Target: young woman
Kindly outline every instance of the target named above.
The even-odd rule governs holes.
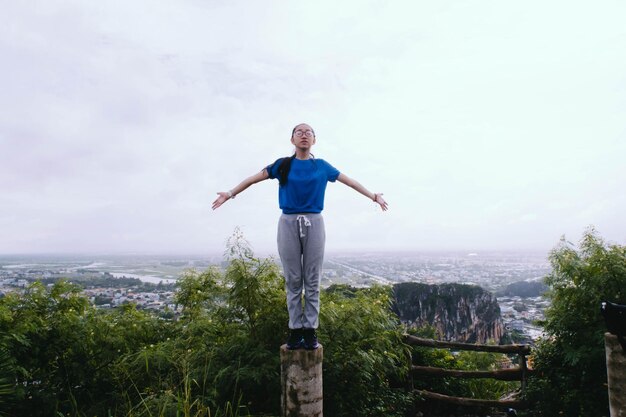
[[[318,345],[316,330],[318,326],[320,285],[325,243],[325,232],[322,214],[326,186],[328,181],[334,182],[338,180],[379,204],[384,212],[389,207],[380,193],[372,193],[357,181],[340,172],[324,160],[314,158],[310,150],[316,141],[315,132],[309,125],[304,123],[296,126],[292,131],[291,142],[295,147],[295,152],[291,157],[281,158],[266,167],[258,173],[247,178],[228,192],[218,192],[218,197],[213,203],[212,208],[216,209],[228,200],[233,198],[255,183],[268,179],[279,179],[279,205],[283,213],[279,219],[278,230],[278,249],[285,276],[290,335],[287,344],[288,349],[316,349]],[[301,301],[304,292],[304,309]]]

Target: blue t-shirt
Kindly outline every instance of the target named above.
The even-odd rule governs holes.
[[[323,210],[325,190],[328,181],[334,182],[338,177],[340,172],[327,162],[322,159],[315,159],[301,160],[293,158],[287,180],[287,184],[279,186],[279,206],[285,214],[308,213],[319,213]],[[279,177],[278,169],[283,158],[266,167],[270,178],[275,179]]]

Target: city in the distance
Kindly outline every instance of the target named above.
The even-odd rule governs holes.
[[[543,318],[543,313],[549,302],[542,294],[545,289],[540,282],[551,270],[545,253],[513,252],[442,252],[412,252],[392,253],[372,252],[327,254],[323,269],[322,288],[336,284],[344,284],[357,287],[365,287],[378,284],[387,285],[404,282],[416,282],[430,284],[459,283],[480,286],[496,295],[504,324],[508,330],[517,332],[534,341],[542,334],[537,322]],[[62,277],[78,283],[84,288],[83,292],[100,308],[111,308],[127,302],[134,302],[138,307],[164,311],[174,311],[176,307],[174,299],[176,280],[187,270],[202,271],[210,267],[224,268],[228,261],[221,255],[192,256],[140,255],[0,255],[0,297],[11,291],[24,291],[32,281],[40,281],[49,286]]]

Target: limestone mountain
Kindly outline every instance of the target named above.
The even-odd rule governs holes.
[[[419,283],[400,283],[393,286],[394,299],[393,309],[403,323],[409,326],[420,327],[427,325],[433,326],[442,340],[472,343],[481,343],[494,342],[499,343],[504,334],[504,326],[501,318],[499,306],[495,297],[489,292],[477,286],[461,284],[447,284],[431,285]]]

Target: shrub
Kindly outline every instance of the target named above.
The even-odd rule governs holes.
[[[551,253],[552,272],[545,280],[550,289],[548,295],[552,302],[551,307],[546,312],[546,318],[543,324],[547,335],[538,345],[533,357],[536,374],[529,381],[528,399],[534,403],[532,415],[541,416],[568,415],[590,417],[609,415],[608,404],[604,336],[606,328],[600,313],[600,303],[605,300],[626,304],[626,247],[606,244],[592,228],[584,234],[578,249],[564,239]]]

